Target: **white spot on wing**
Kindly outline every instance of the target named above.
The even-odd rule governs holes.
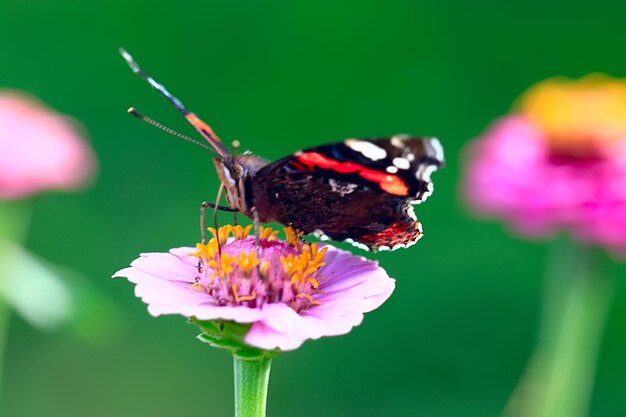
[[[393,136],[390,141],[391,145],[397,148],[399,148],[401,149],[405,147],[401,136]]]
[[[442,146],[441,143],[438,138],[431,138],[431,139],[427,141],[427,142],[432,149],[434,153],[434,157],[438,160],[443,162],[444,160],[444,151]]]
[[[348,238],[343,241],[349,243],[356,247],[366,251],[370,251],[369,247],[362,243],[354,241],[353,239],[349,238]]]
[[[363,141],[353,139],[349,139],[344,142],[349,148],[362,154],[367,158],[376,161],[383,159],[387,157],[387,152],[382,148],[376,145],[371,142]]]
[[[408,159],[404,158],[397,157],[392,160],[392,161],[394,165],[398,168],[406,170],[410,168],[410,163]]]
[[[322,230],[318,229],[312,232],[313,235],[323,241],[328,241],[332,239],[326,235]]]
[[[438,169],[435,165],[423,165],[418,168],[418,169],[415,174],[417,179],[423,181],[430,182],[432,178],[430,178],[432,173]]]
[[[414,209],[412,205],[409,205],[407,211],[407,215],[408,213],[409,217],[415,221],[417,221],[417,218]]]
[[[398,172],[398,168],[394,166],[389,166],[385,168],[388,173],[390,173],[394,174]]]
[[[432,183],[428,183],[427,187],[427,191],[423,192],[420,198],[420,199],[412,201],[411,203],[414,204],[419,204],[424,201],[433,194],[433,185]]]

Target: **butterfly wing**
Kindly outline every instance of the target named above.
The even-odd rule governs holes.
[[[257,172],[251,183],[252,204],[257,208],[262,221],[273,220],[291,226],[307,234],[311,233],[334,240],[346,240],[362,248],[392,249],[409,246],[417,241],[422,235],[422,229],[414,214],[412,205],[424,201],[432,192],[431,173],[443,164],[443,154],[441,146],[437,139],[431,138],[427,139],[404,136],[396,136],[391,138],[362,140],[350,139],[340,143],[321,146],[298,152],[266,166]]]

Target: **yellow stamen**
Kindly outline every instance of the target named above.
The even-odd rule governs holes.
[[[234,297],[236,302],[239,303],[242,301],[250,301],[256,299],[256,295],[254,292],[250,295],[244,296],[239,296],[238,291],[238,286],[234,283],[231,288],[232,289],[233,297]]]
[[[220,278],[224,278],[226,274],[233,273],[233,263],[237,259],[224,253],[222,253],[219,259],[214,259],[209,261],[206,265],[213,269],[213,274],[211,275],[211,279],[216,276]]]
[[[198,248],[198,252],[190,254],[190,256],[195,256],[199,258],[202,258],[207,261],[214,259],[218,251],[217,241],[215,239],[211,239],[207,244],[202,245],[204,244],[198,243],[196,245],[197,250]]]
[[[302,244],[303,253],[295,256],[293,255],[283,256],[280,258],[285,274],[289,277],[292,284],[298,284],[302,285],[308,282],[313,288],[318,289],[320,282],[314,277],[320,268],[326,264],[323,261],[328,248],[326,247],[319,249],[316,244]]]
[[[209,227],[208,230],[213,234],[214,238],[218,239],[220,245],[222,245],[226,244],[228,238],[232,230],[232,226],[230,225],[226,225],[221,227],[217,230],[217,232],[215,228]]]
[[[236,239],[240,240],[245,239],[248,235],[253,226],[251,225],[246,226],[245,228],[240,225],[237,225],[232,227],[232,233],[235,238]]]
[[[300,238],[303,234],[304,233],[294,230],[290,225],[289,227],[283,228],[286,238],[286,242],[295,247],[300,250]]]
[[[256,252],[251,252],[246,256],[246,252],[241,252],[239,258],[233,258],[235,262],[239,267],[241,271],[245,274],[250,274],[254,269],[258,264],[259,266],[260,260],[256,256]]]
[[[301,272],[297,272],[292,275],[291,280],[292,283],[295,284],[301,283],[303,280],[303,275]]]
[[[287,256],[282,256],[281,255],[280,260],[283,266],[284,272],[288,275],[290,275],[294,273],[299,267],[297,261],[299,258],[291,254]]]
[[[279,232],[280,231],[275,231],[271,228],[262,226],[260,226],[260,230],[259,237],[262,240],[273,241],[278,240],[277,236]]]
[[[262,277],[267,278],[269,273],[270,267],[270,262],[266,260],[265,260],[261,262],[260,267],[260,273]]]
[[[300,293],[295,296],[299,298],[304,298],[308,300],[310,304],[315,305],[322,305],[323,303],[314,299],[313,298],[311,295],[304,293]]]

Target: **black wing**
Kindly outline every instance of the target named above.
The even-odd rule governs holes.
[[[443,152],[439,140],[432,138],[425,139],[405,136],[396,136],[391,138],[362,140],[350,139],[340,143],[321,146],[298,152],[266,166],[257,172],[250,183],[250,205],[256,207],[262,221],[276,221],[293,227],[307,234],[312,233],[324,239],[345,240],[363,248],[393,249],[410,246],[422,236],[422,229],[414,214],[412,205],[424,201],[432,192],[431,173],[443,164]]]

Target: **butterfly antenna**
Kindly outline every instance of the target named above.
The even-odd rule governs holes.
[[[146,73],[140,67],[130,54],[124,48],[120,48],[119,52],[135,74],[136,74],[147,82],[170,102],[188,121],[209,143],[215,150],[216,153],[223,157],[227,157],[231,155],[219,138],[214,132],[211,127],[200,119],[186,108],[181,101],[172,95],[163,85],[159,83]]]
[[[180,133],[140,113],[133,107],[130,107],[127,111],[128,113],[145,122],[167,133],[184,140],[215,153],[215,150],[209,146],[190,137]]]

